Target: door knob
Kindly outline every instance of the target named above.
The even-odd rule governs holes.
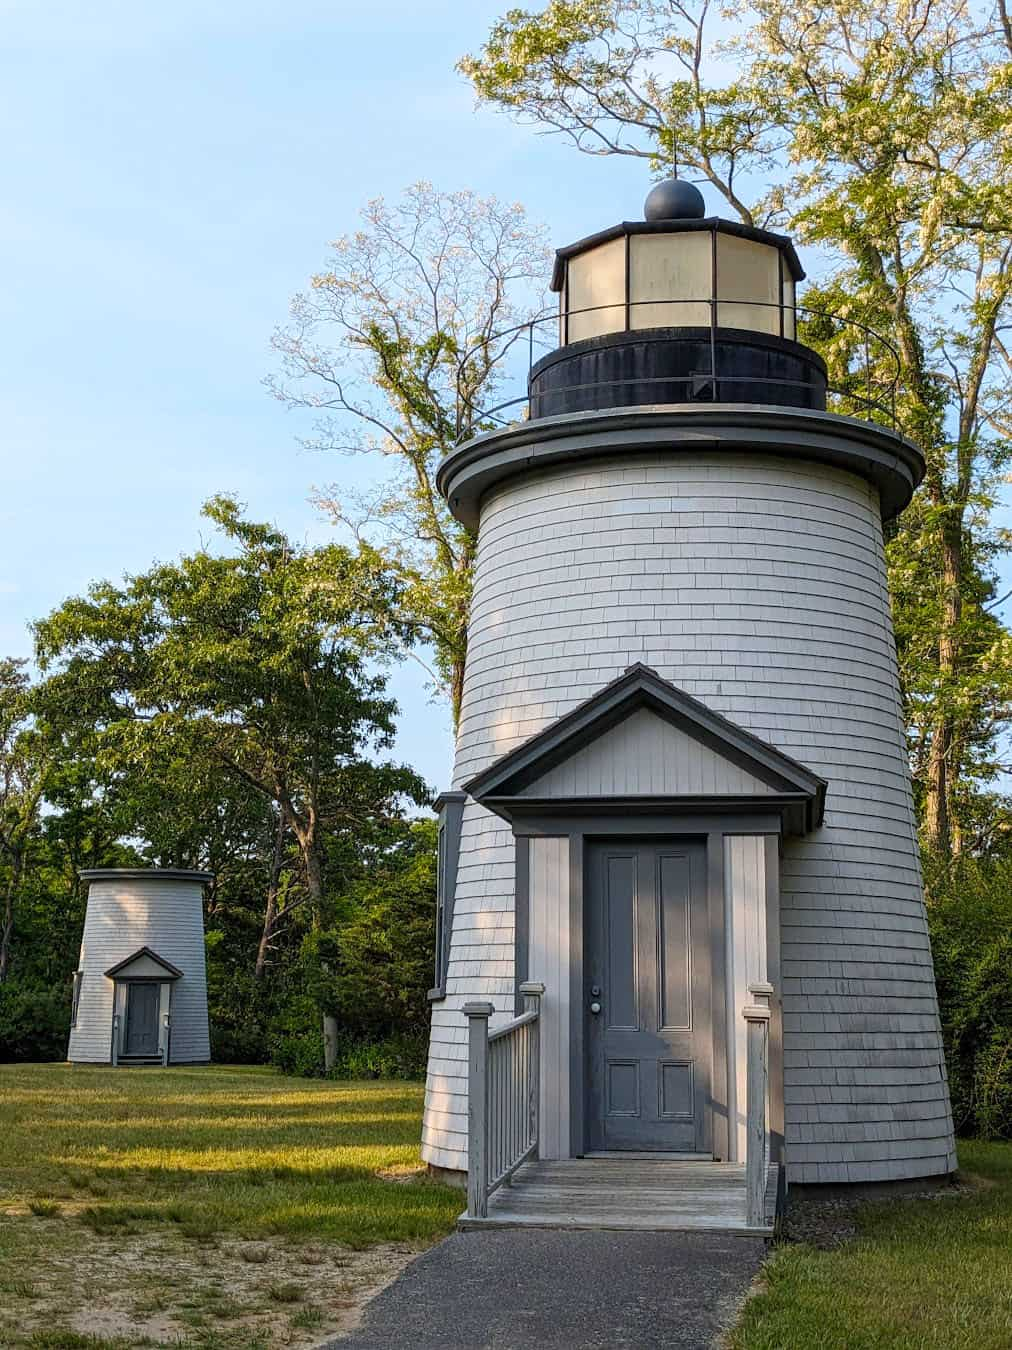
[[[597,1000],[590,1003],[590,1012],[595,1015],[600,1014],[602,1005]]]

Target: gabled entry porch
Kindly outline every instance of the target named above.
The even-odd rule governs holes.
[[[697,1228],[768,1233],[767,1192],[774,1203],[783,1156],[783,1095],[779,891],[780,839],[818,827],[827,785],[803,766],[721,717],[642,666],[636,667],[465,785],[466,795],[510,823],[515,843],[515,1006],[469,1003],[462,1010],[469,1021],[469,1223],[576,1227]]]

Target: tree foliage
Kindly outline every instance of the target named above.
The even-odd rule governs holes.
[[[45,736],[31,724],[30,681],[21,662],[0,659],[0,859],[3,895],[0,911],[0,985],[6,980],[10,969],[16,908],[25,883],[30,842],[38,829],[46,781],[51,765],[51,749]]]
[[[1012,958],[1012,866],[1004,848],[988,860],[964,856],[948,864],[935,859],[928,871],[929,918],[947,1057],[954,1118],[958,1132],[988,1138],[1012,1138],[1012,986],[1008,977]]]
[[[888,548],[925,838],[935,850],[960,849],[976,811],[965,784],[990,775],[1012,693],[1007,633],[994,614],[994,557],[1008,542],[991,524],[991,512],[1010,450],[1009,328],[1012,285],[1012,29],[1003,0],[976,6],[961,0],[829,0],[816,6],[767,0],[735,4],[717,15],[707,0],[554,0],[538,13],[513,8],[494,26],[484,49],[460,62],[481,99],[566,138],[586,153],[640,156],[659,172],[672,162],[709,182],[743,222],[784,227],[822,251],[822,273],[803,298],[806,304],[876,328],[889,341],[870,356],[878,384],[895,381],[897,425],[926,452],[927,479]],[[805,336],[826,355],[833,385],[848,387],[862,352],[845,327],[809,325]]]

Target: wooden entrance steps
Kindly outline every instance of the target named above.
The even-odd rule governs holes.
[[[776,1164],[768,1168],[764,1227],[749,1226],[747,1219],[746,1172],[743,1164],[636,1157],[590,1157],[557,1161],[536,1160],[523,1164],[514,1175],[512,1183],[500,1187],[489,1197],[487,1218],[462,1215],[457,1224],[462,1229],[519,1228],[650,1231],[718,1231],[735,1234],[772,1236],[775,1213],[779,1170]]]

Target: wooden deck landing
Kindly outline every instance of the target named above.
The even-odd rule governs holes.
[[[766,1206],[768,1227],[748,1227],[746,1215],[745,1166],[725,1163],[651,1159],[640,1156],[621,1158],[592,1158],[528,1162],[518,1170],[511,1185],[503,1185],[490,1197],[488,1218],[461,1217],[457,1224],[463,1229],[527,1227],[561,1229],[668,1231],[709,1231],[768,1236],[772,1234],[777,1188],[777,1168],[771,1166],[767,1187]]]

